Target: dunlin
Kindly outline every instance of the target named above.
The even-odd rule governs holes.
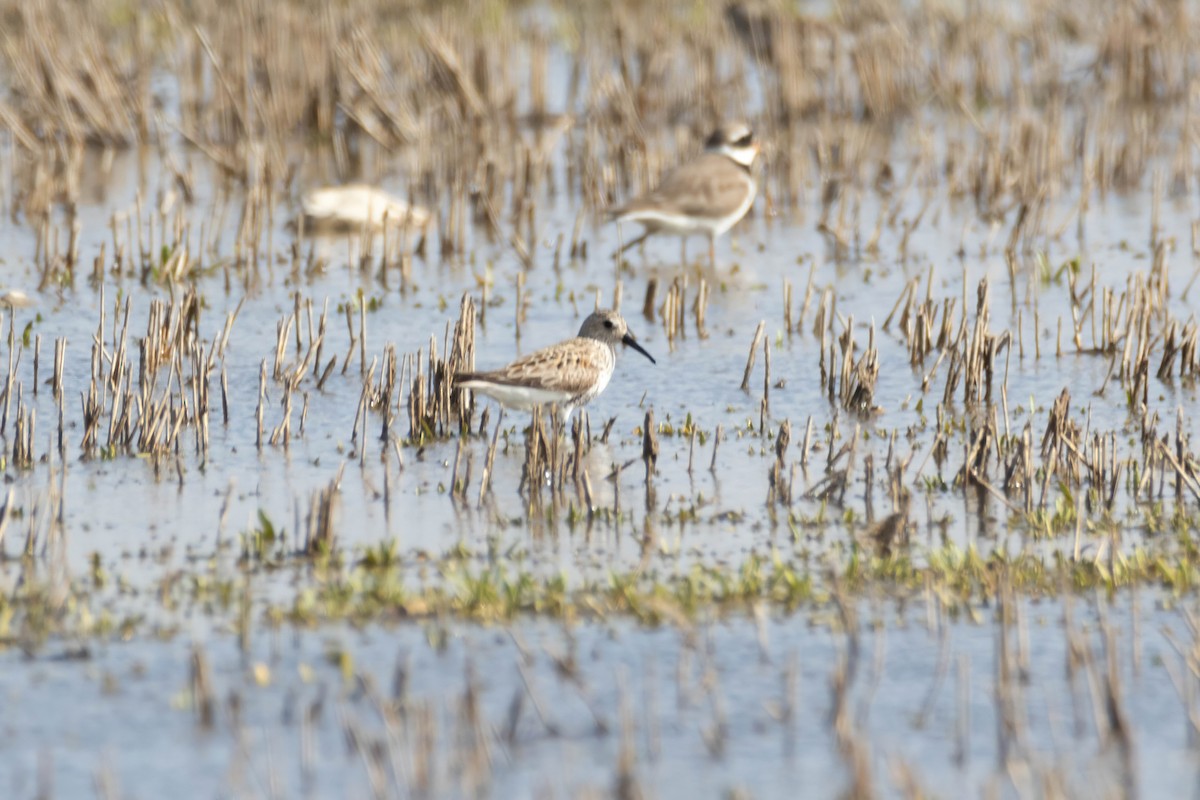
[[[621,253],[656,233],[669,233],[686,238],[692,234],[703,233],[708,235],[710,263],[716,268],[715,239],[727,231],[749,211],[756,194],[756,183],[750,171],[759,150],[751,129],[745,123],[731,123],[717,128],[706,141],[705,152],[695,159],[676,168],[654,190],[610,211],[610,217],[619,222],[639,222],[644,228],[642,235],[623,245]]]
[[[493,398],[506,407],[528,410],[538,407],[557,406],[567,420],[573,410],[590,402],[607,387],[614,371],[618,343],[632,348],[655,363],[654,359],[636,340],[619,314],[611,310],[597,310],[585,319],[577,336],[526,355],[499,369],[486,372],[457,373],[454,379],[456,387],[469,389]]]

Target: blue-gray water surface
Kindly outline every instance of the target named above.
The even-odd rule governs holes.
[[[153,300],[170,301],[183,287],[121,274],[39,287],[36,226],[6,212],[0,220],[0,268],[7,285],[31,292],[35,305],[14,310],[13,331],[43,337],[36,398],[32,349],[23,346],[15,375],[36,415],[35,465],[3,469],[19,513],[0,542],[0,591],[12,596],[29,581],[86,581],[97,567],[106,577],[91,608],[65,612],[144,620],[131,636],[56,637],[25,652],[3,633],[0,654],[0,794],[22,797],[300,797],[620,794],[623,748],[632,754],[626,778],[650,796],[842,796],[853,790],[856,762],[880,793],[944,796],[1121,794],[1127,778],[1143,797],[1184,796],[1197,786],[1194,598],[1156,589],[1101,598],[1020,599],[1024,626],[1002,625],[995,606],[973,606],[946,618],[884,596],[860,601],[847,714],[834,723],[834,684],[852,646],[830,608],[772,609],[647,628],[625,618],[560,622],[524,617],[492,627],[451,620],[253,626],[243,647],[231,612],[171,602],[180,581],[238,575],[242,541],[266,519],[298,545],[312,495],[341,475],[336,504],[337,549],[349,562],[390,541],[415,584],[443,580],[428,564],[453,551],[480,566],[501,552],[522,569],[578,586],[634,571],[664,580],[705,564],[735,571],[751,557],[796,556],[845,543],[857,523],[809,538],[788,525],[846,513],[804,493],[819,484],[833,427],[881,464],[893,434],[910,483],[952,477],[963,460],[961,435],[944,469],[928,457],[947,365],[921,390],[937,356],[911,367],[906,342],[884,322],[909,281],[974,322],[977,286],[988,280],[992,330],[1015,334],[1003,362],[1011,430],[1042,435],[1053,400],[1069,387],[1073,419],[1137,452],[1138,425],[1106,355],[1076,352],[1066,263],[1078,259],[1078,279],[1120,292],[1152,266],[1150,185],[1093,198],[1082,230],[1073,221],[1079,186],[1054,195],[1047,219],[1071,222],[1007,264],[1004,244],[1012,222],[992,228],[968,201],[925,187],[906,196],[874,248],[837,249],[818,228],[822,177],[812,175],[796,208],[769,209],[764,199],[718,246],[718,270],[706,267],[703,242],[692,241],[684,270],[675,239],[651,239],[620,274],[622,310],[657,364],[624,352],[611,385],[588,409],[594,433],[613,417],[612,435],[586,456],[597,507],[621,506],[619,520],[570,525],[567,513],[539,514],[521,493],[524,416],[509,412],[488,498],[477,503],[487,438],[466,440],[471,480],[464,501],[450,498],[457,438],[395,447],[408,433],[402,397],[391,441],[380,441],[377,412],[354,434],[362,377],[342,308],[367,298],[365,361],[442,344],[465,292],[487,311],[477,324],[476,365],[493,366],[573,334],[596,300],[614,299],[618,230],[590,214],[584,227],[588,258],[554,260],[560,237],[570,240],[582,200],[561,191],[539,196],[538,234],[527,270],[505,240],[472,227],[466,255],[414,257],[410,284],[391,271],[386,284],[354,263],[355,242],[335,237],[315,243],[324,266],[298,275],[289,266],[297,197],[279,197],[271,237],[276,251],[225,283],[239,213],[207,157],[177,138],[165,148],[197,175],[195,199],[172,207],[195,231],[223,205],[226,225],[216,252],[200,252],[201,339],[208,347],[237,310],[222,368],[228,377],[229,423],[222,422],[219,375],[211,376],[210,443],[202,457],[189,430],[173,458],[81,457],[82,404],[102,312],[107,353],[127,298],[133,359]],[[259,377],[296,297],[330,309],[326,354],[338,356],[338,372],[321,390],[308,378],[293,409],[291,442],[255,447]],[[161,152],[146,147],[112,157],[88,150],[78,214],[81,264],[113,249],[110,220],[174,192]],[[1038,539],[1006,525],[1009,509],[993,495],[934,489],[912,506],[914,562],[945,540],[964,548],[1070,554],[1076,542]],[[874,325],[880,368],[871,414],[848,414],[829,402],[818,381],[822,342],[810,331],[824,290],[861,349]],[[1193,320],[1193,193],[1165,198],[1157,220],[1167,247],[1168,311],[1181,320]],[[972,136],[970,125],[932,109],[886,133],[900,185],[912,153]],[[304,567],[248,571],[251,616],[290,604],[314,579]],[[659,300],[677,275],[688,275],[686,333],[669,340],[661,320],[639,313],[649,280],[659,279]],[[781,516],[766,502],[774,440],[783,421],[790,421],[797,498]],[[676,429],[690,417],[706,437],[662,436],[652,499],[647,503],[640,428],[647,410]],[[1108,728],[1102,619],[1112,624],[1127,748]],[[1151,378],[1148,406],[1172,432],[1177,408],[1195,408],[1195,385]],[[66,462],[57,456],[57,404],[45,382],[55,339],[68,341],[64,373]],[[369,152],[370,179],[406,197],[405,153]],[[763,320],[771,354],[769,410],[762,414],[764,362],[760,351],[747,392],[739,387],[754,329]],[[212,727],[200,725],[190,676],[194,651],[208,663],[216,705]],[[62,487],[57,557],[18,558],[29,528],[45,535]],[[1121,502],[1132,523],[1119,543],[1088,535],[1081,555],[1134,550],[1143,538],[1135,504]],[[889,200],[869,191],[859,194],[852,241],[865,242]],[[1022,649],[1025,671],[999,691],[1000,641]],[[790,283],[796,320],[811,276],[814,292],[801,329],[785,332],[783,287]],[[332,181],[323,157],[303,158],[299,186]],[[555,50],[549,97],[564,103],[567,55]],[[281,386],[267,381],[266,434],[282,421]],[[703,277],[710,289],[703,336],[690,309]],[[528,312],[516,337],[516,285],[523,272]],[[812,420],[813,463],[800,467],[799,443]],[[866,487],[856,479],[848,507],[861,517]],[[552,157],[556,185],[567,185],[563,148]],[[652,139],[672,164],[674,138]],[[2,158],[0,184],[14,181],[11,158]],[[1002,722],[998,706],[1014,698],[1019,708]],[[1181,431],[1195,438],[1196,420],[1185,412]],[[710,471],[716,427],[726,432]],[[877,486],[875,514],[891,511]],[[1089,653],[1068,654],[1071,633]]]

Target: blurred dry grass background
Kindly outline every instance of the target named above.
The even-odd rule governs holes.
[[[0,123],[15,150],[12,212],[34,218],[77,201],[81,166],[95,150],[141,146],[198,153],[261,203],[286,194],[313,153],[326,178],[346,180],[386,168],[405,171],[415,194],[453,226],[464,203],[478,220],[520,219],[547,178],[548,151],[567,133],[566,188],[593,209],[650,182],[719,117],[753,117],[768,144],[766,192],[770,211],[801,213],[813,194],[820,198],[822,227],[847,244],[853,239],[846,213],[860,192],[920,193],[933,184],[976,205],[984,219],[1022,220],[1020,234],[1048,231],[1045,206],[1068,189],[1081,195],[1138,186],[1161,157],[1166,188],[1179,193],[1194,186],[1196,24],[1186,2],[847,2],[824,13],[778,0],[736,0],[728,5],[697,3],[401,3],[366,0],[329,4],[243,0],[235,3],[6,1],[0,4],[2,75]],[[189,187],[186,162],[172,156],[186,197]]]

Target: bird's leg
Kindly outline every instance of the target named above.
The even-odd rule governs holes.
[[[717,264],[715,250],[716,232],[709,230],[709,248],[710,262],[712,269],[715,273],[717,269]]]
[[[614,254],[614,258],[619,257],[631,248],[643,242],[650,235],[650,231],[646,230],[639,236],[621,245],[621,246]]]
[[[557,441],[560,432],[566,431],[566,422],[571,419],[571,408],[555,403],[546,407],[550,414],[550,421],[547,422],[547,433],[550,434],[550,438]]]
[[[681,245],[681,264],[684,270],[686,270],[688,262],[687,257],[687,241],[688,237],[685,235],[680,237]]]

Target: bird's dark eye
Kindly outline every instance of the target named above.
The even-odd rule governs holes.
[[[753,132],[747,132],[746,134],[738,139],[734,143],[736,147],[749,147],[753,142]]]
[[[604,324],[606,328],[611,329],[615,328],[615,324],[613,320],[606,320]]]

